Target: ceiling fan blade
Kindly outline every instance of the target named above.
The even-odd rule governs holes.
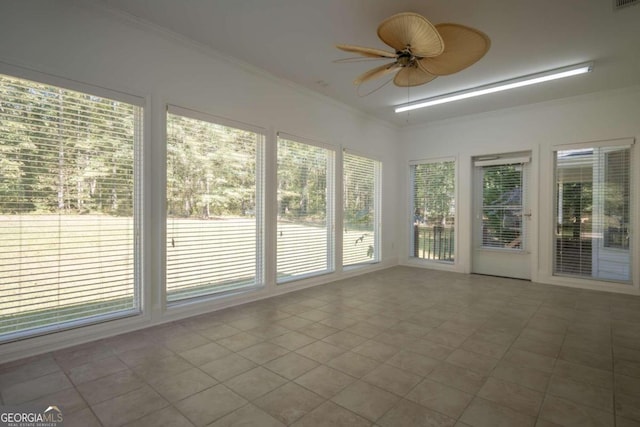
[[[421,85],[429,82],[438,77],[427,72],[416,66],[413,65],[402,68],[396,75],[394,79],[394,85],[402,87],[409,87]]]
[[[339,49],[347,52],[356,53],[366,57],[383,58],[393,58],[397,57],[395,53],[373,48],[363,47],[352,45],[343,44],[339,44],[335,46]]]
[[[381,77],[385,75],[396,71],[399,67],[397,63],[393,61],[393,63],[386,64],[372,69],[366,72],[359,76],[354,80],[354,84],[359,85],[369,80]]]
[[[489,49],[491,42],[488,36],[482,32],[473,28],[457,24],[449,23],[435,25],[438,31],[442,37],[445,43],[445,48],[442,54],[436,57],[426,58],[418,60],[419,66],[429,73],[440,76],[452,74],[460,71],[468,67],[476,62],[484,56]]]
[[[381,23],[378,28],[377,33],[379,37],[383,42],[392,47],[397,51],[402,51],[408,47],[414,55],[420,57],[431,57],[439,55],[444,51],[444,43],[440,35],[434,26],[427,19],[420,15],[415,13],[401,13],[392,16]]]

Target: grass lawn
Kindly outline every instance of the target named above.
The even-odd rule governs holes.
[[[134,274],[133,219],[95,215],[2,215],[0,219],[0,334],[107,313],[135,308]],[[254,284],[256,256],[256,229],[254,219],[234,217],[214,220],[169,219],[167,226],[167,292],[169,301],[215,292],[220,292]],[[327,233],[324,227],[281,221],[277,229],[277,268],[279,277],[291,277],[313,271],[321,271],[327,268]],[[344,233],[344,265],[370,261],[369,246],[373,246],[373,233],[350,229]]]

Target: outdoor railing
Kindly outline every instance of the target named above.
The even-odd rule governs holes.
[[[414,257],[425,259],[445,261],[454,261],[454,246],[455,232],[453,227],[414,225]]]

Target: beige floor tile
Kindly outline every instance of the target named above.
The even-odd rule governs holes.
[[[422,376],[426,376],[436,367],[443,362],[420,354],[407,351],[401,351],[386,362],[386,363],[406,371]]]
[[[429,379],[452,387],[467,393],[475,394],[482,386],[486,380],[487,377],[474,371],[455,365],[446,362],[437,366],[428,376]]]
[[[405,347],[405,349],[410,351],[424,355],[433,358],[440,360],[444,360],[456,349],[449,347],[445,346],[434,342],[422,339],[417,339]]]
[[[288,425],[294,422],[324,402],[324,398],[298,385],[290,382],[255,400],[253,403],[284,424]]]
[[[610,390],[590,385],[582,382],[578,382],[562,376],[554,375],[551,379],[546,393],[569,400],[582,405],[589,406],[609,412],[613,412],[613,396]]]
[[[105,358],[114,356],[114,351],[103,342],[99,341],[97,342],[91,342],[53,352],[53,356],[55,360],[61,368],[67,371],[73,367],[97,361]]]
[[[239,355],[234,353],[222,358],[213,361],[201,366],[200,369],[218,381],[225,381],[235,376],[254,368],[257,364]]]
[[[487,356],[500,359],[505,353],[509,347],[509,345],[504,343],[500,344],[490,342],[475,338],[469,338],[461,344],[460,348],[471,352],[476,353]]]
[[[327,362],[326,365],[357,378],[361,378],[380,364],[380,362],[366,357],[357,353],[351,352],[348,351]]]
[[[523,427],[534,426],[536,420],[535,418],[518,412],[511,409],[483,399],[476,397],[465,410],[459,420],[473,427]]]
[[[564,399],[549,395],[547,395],[542,406],[539,416],[540,418],[565,426],[574,427],[593,426],[611,427],[615,424],[613,414],[593,408],[586,407]]]
[[[441,413],[453,418],[458,418],[472,399],[473,395],[461,391],[437,382],[431,381],[427,379],[423,381],[407,394],[406,399],[410,400],[423,406]]]
[[[245,332],[242,332],[237,334],[216,340],[216,344],[217,343],[232,351],[236,352],[249,347],[253,345],[257,344],[263,341],[262,339],[250,334]]]
[[[293,331],[288,333],[281,335],[270,340],[270,342],[285,348],[292,351],[310,344],[316,341],[316,339],[309,336],[295,331]]]
[[[299,377],[295,381],[296,383],[328,399],[332,397],[357,379],[334,369],[321,365],[314,369]]]
[[[92,409],[101,422],[105,427],[118,426],[133,421],[153,412],[155,412],[169,405],[169,403],[153,390],[148,385],[130,392],[102,402],[92,406]]]
[[[9,405],[16,405],[37,399],[41,397],[55,393],[72,387],[71,383],[63,372],[56,372],[8,386],[0,391],[4,404]]]
[[[640,397],[636,396],[632,396],[621,394],[616,394],[615,399],[615,409],[616,415],[638,422],[640,422]]]
[[[382,332],[382,328],[378,326],[372,324],[365,321],[362,321],[351,326],[345,329],[345,331],[358,335],[367,339],[373,338]]]
[[[193,366],[185,360],[178,356],[171,356],[163,359],[147,361],[134,366],[132,369],[136,374],[146,381],[159,381],[162,377],[174,375],[192,368]]]
[[[211,388],[205,390],[176,403],[174,406],[195,425],[199,427],[207,425],[245,405],[247,401],[223,385],[219,384]]]
[[[101,402],[143,387],[145,383],[142,379],[129,370],[125,370],[91,381],[78,385],[77,389],[83,397],[91,406]]]
[[[247,332],[257,337],[265,339],[265,340],[277,337],[277,336],[282,335],[291,331],[291,330],[282,326],[277,325],[273,324],[268,324],[252,329]]]
[[[622,394],[630,396],[640,397],[640,382],[637,378],[621,375],[615,374],[615,394]]]
[[[561,343],[557,343],[539,340],[535,338],[525,337],[521,335],[516,339],[512,345],[512,348],[516,348],[549,357],[555,358],[559,355],[562,345]]]
[[[318,366],[320,364],[313,360],[309,359],[294,352],[292,352],[284,355],[265,364],[264,367],[290,380],[292,380]]]
[[[491,377],[518,384],[540,392],[545,392],[552,374],[537,370],[525,367],[506,361],[500,361],[491,373]]]
[[[151,427],[149,426],[158,427],[193,427],[193,424],[176,409],[170,406],[159,411],[153,412],[141,418],[126,424],[122,427]]]
[[[371,425],[370,421],[332,402],[328,401],[323,404],[304,416],[292,425],[295,427],[367,427]]]
[[[205,338],[204,336],[193,332],[186,332],[181,334],[157,340],[160,343],[171,350],[178,353],[202,346],[210,342],[210,339]]]
[[[452,348],[456,348],[460,346],[469,336],[469,335],[454,332],[447,330],[436,328],[423,336],[424,339],[446,346]]]
[[[542,393],[517,384],[491,377],[487,379],[484,385],[476,395],[503,406],[508,407],[518,412],[533,416],[537,416],[541,404],[543,400],[544,394]]]
[[[618,360],[615,364],[615,370],[616,374],[624,375],[640,379],[640,362],[635,362],[627,360]]]
[[[250,401],[255,399],[286,383],[288,380],[262,367],[257,367],[242,374],[236,376],[225,382],[226,386],[241,396]]]
[[[437,412],[426,408],[422,406],[409,401],[405,399],[402,399],[381,418],[376,423],[382,427],[423,427],[427,426],[432,427],[445,427],[458,426],[455,420]]]
[[[216,341],[223,338],[233,336],[243,331],[225,324],[223,324],[210,327],[210,328],[199,331],[200,334],[207,338],[211,340]]]
[[[516,365],[534,369],[544,372],[549,373],[553,372],[556,359],[527,351],[513,348],[511,348],[502,359]]]
[[[49,374],[62,371],[60,367],[50,354],[21,362],[11,363],[0,365],[0,390],[10,386]]]
[[[267,413],[252,404],[248,404],[227,415],[210,425],[210,427],[229,427],[248,426],[271,427],[284,427],[285,425]]]
[[[299,329],[298,332],[305,334],[316,339],[321,339],[333,334],[339,331],[339,329],[335,328],[319,323],[315,323]],[[327,318],[331,315],[327,314]]]
[[[376,420],[389,410],[399,400],[399,396],[362,381],[358,381],[347,387],[331,399],[335,403],[355,413],[372,421]]]
[[[572,379],[576,381],[583,382],[592,385],[608,389],[613,389],[613,378],[611,372],[573,363],[567,362],[559,359],[556,363],[553,374]]]
[[[616,427],[640,427],[640,421],[631,420],[620,416],[616,416]]]
[[[322,341],[329,343],[347,350],[349,350],[361,344],[368,339],[350,332],[344,331],[340,331],[322,339]]]
[[[149,363],[153,361],[167,358],[176,355],[174,352],[158,344],[154,343],[145,347],[128,350],[122,353],[118,353],[118,357],[131,368],[137,365],[145,363]]]
[[[100,422],[89,408],[85,408],[85,409],[75,412],[67,414],[66,411],[63,414],[65,427],[103,427]]]
[[[63,415],[70,414],[87,408],[87,404],[81,395],[73,388],[69,388],[47,395],[43,396],[37,399],[24,403],[24,405],[30,405],[41,406],[45,408],[52,404],[54,404],[64,409]]]
[[[400,396],[404,396],[421,381],[422,377],[418,375],[402,370],[387,364],[382,364],[362,378],[362,380],[381,388],[394,393]]]
[[[258,364],[264,364],[289,352],[290,351],[285,348],[269,342],[263,342],[244,349],[238,352],[238,354]]]
[[[323,341],[317,341],[295,351],[297,353],[321,363],[325,363],[343,353],[347,351],[345,349]]]
[[[314,320],[307,319],[297,316],[292,316],[276,321],[275,324],[281,326],[294,331],[299,329],[310,325],[314,323]]]
[[[378,361],[384,362],[388,360],[396,354],[397,354],[399,350],[396,347],[389,345],[373,340],[369,340],[355,347],[351,351],[358,353]]]
[[[171,402],[176,402],[196,393],[211,387],[218,382],[199,369],[193,368],[174,375],[163,377],[158,381],[152,382],[152,387],[167,400]]]
[[[486,356],[460,349],[457,349],[448,356],[446,360],[449,363],[471,370],[483,375],[488,375],[498,362],[498,359],[492,357]]]
[[[491,342],[496,344],[509,345],[517,338],[518,334],[509,333],[490,328],[479,328],[475,333],[470,336],[470,338]]]
[[[85,364],[76,366],[68,370],[67,374],[70,380],[76,385],[109,375],[116,372],[126,370],[128,369],[127,365],[122,362],[118,357],[113,356]]]
[[[178,355],[186,360],[194,366],[200,366],[225,356],[231,354],[230,350],[216,343],[207,343],[207,344],[182,352],[178,353]]]
[[[607,370],[609,371],[613,370],[613,361],[611,353],[607,354],[595,353],[570,347],[563,346],[562,350],[559,355],[559,359],[603,370]]]

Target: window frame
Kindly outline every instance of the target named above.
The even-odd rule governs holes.
[[[87,95],[127,104],[134,107],[134,119],[132,158],[133,179],[132,236],[133,265],[132,269],[133,281],[132,285],[134,306],[130,309],[85,317],[4,334],[0,336],[0,345],[21,341],[40,338],[53,334],[70,333],[79,328],[106,326],[107,323],[126,321],[131,318],[150,318],[148,312],[149,290],[143,284],[148,276],[149,253],[143,242],[147,233],[148,223],[145,219],[145,215],[148,197],[147,182],[148,163],[145,159],[145,153],[148,147],[148,128],[150,109],[147,97],[126,92],[85,83],[23,67],[0,62],[0,74],[13,78]]]
[[[268,132],[265,128],[239,121],[168,103],[165,107],[164,122],[164,143],[165,153],[168,146],[169,128],[168,116],[171,114],[230,128],[254,133],[262,138],[256,142],[256,168],[255,173],[256,189],[256,254],[255,279],[253,284],[236,289],[219,292],[213,292],[172,301],[168,301],[167,248],[168,222],[169,218],[166,211],[167,201],[167,194],[168,160],[166,154],[164,161],[164,185],[162,193],[164,211],[163,212],[163,228],[162,261],[163,269],[161,293],[161,303],[163,307],[170,309],[203,301],[223,299],[235,295],[256,291],[266,287],[268,280],[266,274],[266,250],[267,244],[266,237],[268,224],[266,220],[267,191],[266,174],[266,156]]]
[[[276,131],[274,147],[275,167],[274,173],[275,177],[275,183],[274,194],[276,198],[275,203],[276,215],[274,219],[274,230],[275,234],[274,239],[275,248],[274,255],[274,264],[275,282],[276,286],[284,285],[306,279],[329,274],[336,273],[336,222],[337,210],[336,205],[337,189],[336,185],[338,180],[337,174],[338,170],[337,160],[339,149],[334,145],[280,131]],[[327,191],[326,200],[327,245],[326,252],[327,268],[324,270],[311,272],[284,278],[278,277],[278,255],[277,247],[278,239],[277,226],[278,222],[277,203],[278,174],[279,170],[278,166],[279,144],[280,139],[327,150],[326,191]]]
[[[549,263],[549,277],[572,283],[598,283],[609,287],[620,285],[624,289],[633,286],[637,288],[637,281],[640,273],[640,269],[632,263],[637,253],[637,246],[638,238],[633,231],[638,229],[639,220],[637,216],[640,211],[640,198],[637,193],[640,186],[634,186],[634,182],[640,175],[640,168],[637,167],[638,153],[634,138],[617,138],[615,139],[555,145],[550,148],[550,163],[552,174],[550,182],[552,199],[550,215],[550,228],[547,233],[551,247]],[[592,149],[602,149],[604,153],[608,149],[625,147],[629,149],[629,171],[630,198],[629,202],[631,235],[629,237],[629,280],[620,280],[594,276],[557,272],[557,233],[558,193],[557,188],[558,180],[557,153],[561,151]],[[604,237],[598,241],[598,249],[607,249],[604,245]],[[605,156],[598,160],[601,167]],[[624,249],[611,248],[615,251],[623,251]],[[599,208],[604,210],[604,205]]]
[[[344,260],[344,256],[341,256],[342,270],[350,270],[374,264],[380,263],[382,250],[381,245],[382,241],[381,234],[381,227],[382,221],[381,217],[382,199],[382,184],[383,164],[382,160],[374,156],[368,155],[356,150],[343,147],[341,159],[342,168],[340,177],[342,186],[344,189],[344,167],[345,163],[344,159],[345,155],[350,155],[364,158],[374,162],[374,189],[373,193],[374,199],[374,218],[373,222],[374,234],[374,253],[372,259],[369,261],[345,265]],[[345,211],[344,200],[344,195],[341,193],[341,208],[340,216],[343,223],[341,227],[344,230],[344,215]],[[340,238],[342,245],[341,252],[344,252],[344,244]]]
[[[407,206],[408,210],[408,224],[407,228],[408,238],[408,243],[407,247],[409,260],[423,264],[427,264],[445,266],[454,266],[458,264],[460,256],[459,245],[459,213],[458,209],[459,189],[458,181],[459,177],[459,162],[457,157],[453,156],[446,156],[408,161],[408,167],[407,184],[409,188],[409,198]],[[453,203],[454,211],[453,215],[454,223],[454,233],[453,240],[454,244],[453,257],[453,261],[445,261],[423,258],[414,256],[415,240],[414,228],[415,214],[415,199],[414,176],[413,167],[419,165],[426,164],[443,163],[452,161],[454,174],[453,181],[454,185],[453,194]]]

